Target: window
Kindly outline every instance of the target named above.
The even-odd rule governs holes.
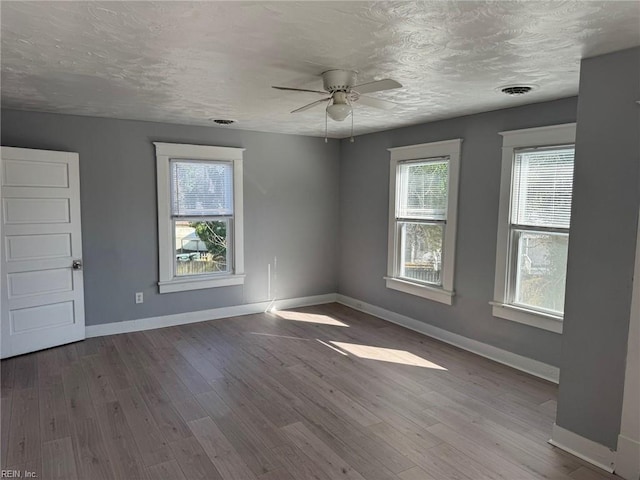
[[[391,148],[389,242],[388,267],[386,287],[452,305],[453,283],[459,166],[461,139],[403,147]]]
[[[507,132],[503,132],[503,158],[495,292],[493,307],[493,315],[560,333],[562,328],[573,179],[575,124],[569,124]]]
[[[154,143],[156,148],[158,203],[160,293],[243,284],[244,280],[243,268],[242,181],[242,165],[243,149],[222,147],[161,143]]]

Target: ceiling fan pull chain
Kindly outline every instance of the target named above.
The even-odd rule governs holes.
[[[327,139],[328,133],[328,114],[325,108],[325,143],[328,143],[328,137]]]
[[[353,131],[354,125],[354,110],[352,107],[351,116],[351,135],[350,142],[353,143],[354,143]]]

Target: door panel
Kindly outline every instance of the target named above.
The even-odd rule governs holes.
[[[69,176],[68,169],[68,165],[64,163],[20,161],[6,160],[4,163],[4,186],[32,187],[56,187],[67,188]]]
[[[72,268],[73,261],[82,259],[78,155],[73,153],[1,147],[2,176],[0,184],[2,203],[0,225],[2,232],[2,258],[0,276],[2,281],[1,338],[0,356],[4,358],[83,339],[85,330],[84,319],[83,270]]]
[[[71,234],[49,234],[47,235],[16,235],[5,238],[6,254],[7,262],[30,260],[59,259],[71,256]]]
[[[5,224],[6,225],[45,223],[61,223],[66,224],[70,222],[69,199],[51,198],[3,198],[3,205]]]
[[[62,292],[73,291],[72,270],[65,268],[63,269],[53,269],[41,271],[30,271],[18,273],[8,274],[8,299],[12,298]]]
[[[73,324],[75,320],[74,315],[74,307],[73,302],[62,302],[62,303],[42,305],[41,306],[12,310],[10,313],[11,321],[11,334],[18,334],[36,330],[41,330],[48,327],[65,326]]]

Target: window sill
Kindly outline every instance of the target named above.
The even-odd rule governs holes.
[[[563,318],[558,316],[534,311],[519,307],[498,302],[489,302],[492,306],[493,312],[493,316],[517,322],[556,333],[561,334],[563,330]]]
[[[448,291],[441,288],[428,286],[392,277],[383,277],[386,281],[386,287],[392,289],[431,300],[450,305],[452,305],[454,293],[453,291]]]
[[[158,282],[159,289],[159,293],[169,293],[192,290],[213,288],[220,287],[238,285],[244,284],[245,275],[225,275],[223,276],[200,278],[175,279],[168,281],[164,281]]]

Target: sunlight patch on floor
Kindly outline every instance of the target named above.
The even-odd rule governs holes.
[[[274,334],[259,332],[247,332],[251,335],[254,335],[272,337],[290,339],[298,340],[309,341],[309,339],[298,337],[282,335]]]
[[[323,315],[299,312],[291,311],[277,311],[273,313],[281,319],[288,320],[328,325],[345,327],[349,327],[349,325],[327,315]]]
[[[316,339],[318,342],[327,347],[339,353],[344,356],[348,356],[349,355],[345,352],[319,339]]]
[[[339,348],[358,357],[368,359],[421,367],[446,371],[447,369],[405,350],[401,350],[364,345],[341,342],[330,341],[330,343]]]

